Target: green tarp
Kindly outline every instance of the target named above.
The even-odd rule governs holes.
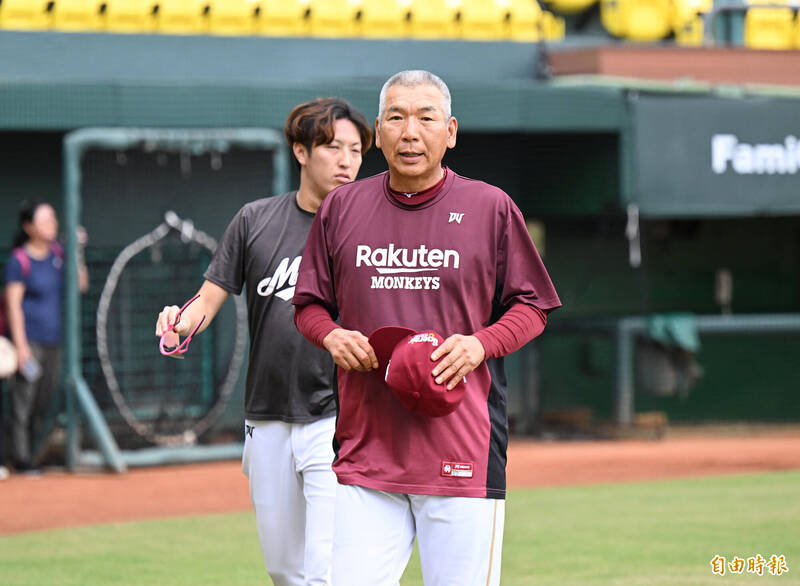
[[[700,342],[695,319],[693,315],[684,313],[673,313],[669,314],[658,314],[650,316],[647,320],[646,334],[649,338],[668,348],[679,348],[695,354],[700,348]]]

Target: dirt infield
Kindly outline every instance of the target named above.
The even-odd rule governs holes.
[[[75,475],[50,471],[39,477],[13,476],[0,484],[0,534],[64,527],[208,513],[250,510],[247,482],[237,461],[206,464],[136,469],[124,475],[105,473]],[[763,432],[711,437],[683,434],[656,441],[545,442],[513,439],[509,448],[508,488],[633,481],[791,469],[800,467],[800,430],[793,428],[782,432]]]

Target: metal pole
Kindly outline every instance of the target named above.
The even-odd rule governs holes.
[[[615,414],[617,423],[621,426],[627,426],[633,423],[634,405],[634,372],[635,356],[634,337],[636,333],[644,329],[645,321],[638,317],[621,318],[617,321],[615,330],[616,344],[616,395]]]
[[[64,140],[65,202],[65,218],[67,230],[65,324],[66,330],[67,400],[68,416],[67,463],[68,469],[73,470],[77,467],[78,440],[77,435],[78,415],[75,409],[75,397],[87,417],[90,428],[109,466],[118,472],[124,472],[126,468],[119,455],[119,450],[93,397],[82,377],[81,368],[80,305],[80,294],[77,275],[77,243],[76,238],[80,212],[79,188],[80,184],[80,162],[83,151],[81,143],[73,139],[75,133],[69,133]]]
[[[274,164],[274,193],[279,194],[286,193],[290,188],[289,184],[290,172],[290,155],[289,150],[281,141],[276,147],[277,152],[273,158]]]
[[[162,465],[192,463],[213,461],[240,460],[242,456],[243,443],[231,443],[208,446],[185,446],[146,448],[134,451],[121,451],[121,457],[124,464],[131,468]],[[84,451],[80,458],[80,465],[94,467],[103,466],[104,456],[95,451]]]
[[[118,472],[126,471],[126,460],[135,461],[123,457],[89,388],[82,376],[81,365],[80,300],[77,278],[77,253],[76,232],[80,215],[80,162],[84,152],[95,145],[104,148],[124,149],[150,141],[180,147],[188,141],[196,141],[222,150],[229,147],[231,143],[248,148],[266,147],[273,150],[274,186],[275,193],[282,193],[289,190],[289,165],[288,150],[279,131],[271,129],[191,129],[88,128],[74,131],[64,137],[65,221],[67,231],[65,324],[66,338],[65,360],[67,376],[67,409],[68,415],[67,466],[71,470],[85,461],[81,458],[77,432],[81,411],[86,418],[106,465]],[[199,446],[190,453],[192,458],[202,459],[204,452],[214,458],[215,450]],[[150,461],[151,455],[143,453],[141,461]]]
[[[106,464],[117,472],[125,472],[127,468],[120,451],[90,390],[82,377],[77,377],[74,381],[74,390],[78,403],[86,414],[90,429],[97,442]]]
[[[65,336],[66,395],[67,425],[66,464],[68,470],[75,471],[79,448],[78,439],[79,414],[75,411],[74,396],[75,375],[79,370],[79,358],[77,354],[80,342],[79,322],[79,293],[77,279],[77,247],[75,238],[78,224],[79,213],[77,195],[79,191],[80,176],[79,159],[74,165],[68,145],[65,140],[65,151],[63,166],[65,186],[64,197],[64,216],[66,231]]]
[[[764,314],[702,315],[694,318],[698,332],[705,333],[772,333],[795,332],[800,331],[800,314]]]
[[[617,424],[624,427],[631,423],[633,410],[633,379],[631,366],[633,361],[633,347],[630,333],[625,326],[624,320],[619,320],[615,333],[616,339],[616,378],[615,417]]]
[[[524,347],[520,355],[520,362],[523,367],[522,371],[522,393],[523,431],[527,434],[533,434],[539,429],[540,423],[541,397],[540,371],[538,361],[539,357],[537,342],[533,341]]]

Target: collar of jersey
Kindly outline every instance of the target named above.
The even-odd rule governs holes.
[[[447,175],[443,185],[434,197],[420,204],[406,203],[395,197],[389,190],[389,172],[386,170],[384,179],[382,183],[384,196],[390,203],[399,208],[411,211],[425,209],[441,200],[449,191],[453,184],[456,175],[451,169],[447,168]],[[413,197],[408,200],[414,201]]]

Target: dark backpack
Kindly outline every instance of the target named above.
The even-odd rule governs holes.
[[[18,247],[11,250],[11,256],[17,260],[21,266],[22,274],[23,279],[27,279],[30,274],[31,268],[31,263],[29,257],[22,247]],[[6,293],[4,286],[0,299],[0,336],[10,337],[7,312]],[[54,254],[63,260],[64,256],[64,250],[58,242],[54,242],[52,246],[52,250]]]

